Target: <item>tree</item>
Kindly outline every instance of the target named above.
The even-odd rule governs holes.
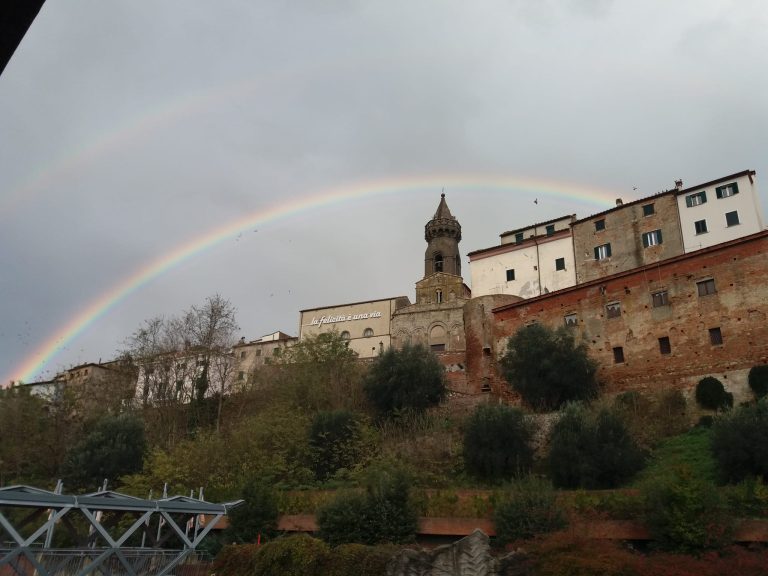
[[[503,405],[481,405],[475,411],[469,420],[465,431],[463,453],[465,467],[472,475],[491,480],[500,480],[523,476],[529,472],[533,462],[533,428],[521,410]]]
[[[748,377],[749,386],[755,396],[758,400],[768,395],[768,365],[759,365],[751,368]]]
[[[181,425],[196,427],[214,421],[216,429],[220,427],[223,403],[232,386],[235,365],[230,351],[235,342],[238,328],[235,317],[236,310],[229,300],[217,294],[207,298],[201,306],[193,305],[179,316],[167,318],[161,316],[147,320],[127,339],[124,354],[137,366],[138,380],[137,388],[143,404],[158,409],[159,425],[165,427],[164,434],[171,446]],[[214,398],[215,408],[211,410],[210,397]],[[209,411],[216,415],[208,416]]]
[[[362,401],[360,387],[360,367],[357,361],[358,354],[348,347],[348,342],[335,332],[328,332],[306,338],[281,353],[278,360],[280,370],[274,375],[272,393],[277,400],[287,403],[295,407],[312,411],[360,408]]]
[[[274,536],[277,527],[278,509],[274,492],[269,486],[262,482],[251,480],[245,484],[240,497],[245,501],[229,512],[228,517],[230,523],[226,536],[229,541],[240,543],[249,543],[257,541],[259,535],[268,538]]]
[[[550,450],[547,461],[550,476],[556,486],[563,488],[605,489],[617,487],[641,469],[643,465],[643,454],[629,434],[622,420],[612,411],[604,409],[595,414],[590,414],[582,405],[571,405],[566,407],[558,421],[553,427],[550,437]]]
[[[731,412],[716,418],[712,430],[711,448],[719,469],[721,480],[728,482],[738,482],[750,476],[768,478],[768,447],[765,440],[768,435],[768,401],[762,400],[755,405],[742,406]]]
[[[374,544],[379,543],[398,543],[412,541],[417,531],[417,516],[410,502],[409,482],[404,472],[396,471],[376,471],[369,477],[365,494],[353,493],[341,493],[332,501],[318,511],[317,519],[320,537],[333,546],[346,543]]]
[[[727,392],[719,379],[712,377],[704,377],[697,385],[695,393],[696,401],[701,407],[712,410],[727,410],[733,406],[733,395]]]
[[[522,328],[508,340],[506,353],[501,359],[503,375],[512,388],[534,409],[544,411],[556,409],[569,401],[588,401],[597,396],[596,363],[588,356],[586,347],[582,344],[576,345],[571,332],[564,327],[553,330],[537,323]]]
[[[117,416],[108,416],[97,422],[89,434],[69,451],[65,464],[65,474],[69,481],[82,488],[95,488],[105,479],[115,481],[122,476],[139,472],[142,468],[146,445],[143,422],[132,414],[124,414]]]
[[[364,436],[363,424],[358,415],[346,410],[318,412],[312,422],[309,433],[309,441],[312,451],[311,455],[312,465],[316,478],[321,481],[326,480],[340,469],[353,467],[362,456],[367,446]]]
[[[388,415],[400,410],[408,409],[422,413],[426,408],[439,404],[445,396],[446,392],[444,369],[432,352],[421,345],[406,345],[401,349],[390,348],[378,357],[373,363],[365,379],[364,390],[369,401],[380,413]]]

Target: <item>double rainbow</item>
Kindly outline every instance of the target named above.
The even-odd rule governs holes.
[[[610,206],[615,198],[614,192],[562,182],[548,180],[491,176],[462,175],[458,176],[439,175],[412,177],[372,182],[364,182],[322,191],[313,195],[289,200],[241,217],[179,245],[122,279],[106,292],[85,306],[70,320],[53,333],[15,368],[10,379],[32,382],[61,350],[102,317],[109,313],[116,305],[154,279],[216,245],[245,231],[293,217],[298,214],[325,206],[408,191],[435,190],[448,187],[452,194],[464,190],[476,191],[480,189],[531,194],[538,198],[564,198],[577,203],[602,210]]]

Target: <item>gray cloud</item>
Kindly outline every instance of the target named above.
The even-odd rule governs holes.
[[[566,213],[589,214],[600,206],[535,190],[454,186],[453,175],[560,181],[567,196],[570,184],[596,188],[626,199],[668,188],[679,177],[692,184],[751,167],[764,177],[768,111],[764,104],[767,37],[768,9],[761,1],[733,3],[725,0],[650,2],[496,0],[480,4],[455,1],[277,2],[72,2],[46,4],[0,79],[0,378],[9,379],[22,360],[93,302],[163,254],[245,215],[346,187],[368,190],[379,182],[402,182],[401,190],[302,211],[224,241],[177,266],[129,295],[92,323],[47,365],[46,376],[69,364],[110,357],[141,320],[160,313],[173,314],[217,291],[234,301],[245,337],[252,338],[277,329],[295,333],[301,307],[412,293],[422,269],[424,223],[433,213],[442,184],[464,229],[463,253],[497,243],[499,232]],[[406,185],[419,176],[436,176],[433,189]]]

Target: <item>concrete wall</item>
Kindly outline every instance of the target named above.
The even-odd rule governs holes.
[[[750,396],[746,383],[746,374],[753,365],[768,363],[768,232],[760,233],[704,250],[576,286],[556,293],[494,309],[494,347],[497,352],[503,351],[507,338],[525,324],[534,321],[554,327],[562,326],[566,315],[575,314],[574,335],[587,345],[590,355],[599,362],[599,377],[609,394],[629,389],[655,389],[670,387],[689,391],[703,376],[712,375],[720,379],[728,390],[734,393],[737,402]],[[716,293],[699,295],[698,282],[715,281]],[[668,304],[655,307],[653,294],[666,290]],[[715,345],[711,342],[710,329],[720,328],[723,344]],[[671,353],[661,354],[659,338],[669,338]],[[608,317],[606,306],[617,304],[621,312],[615,317]],[[613,348],[622,348],[625,361],[616,363]],[[483,352],[470,346],[467,353],[470,359]]]

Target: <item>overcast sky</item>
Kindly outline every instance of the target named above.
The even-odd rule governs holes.
[[[143,320],[160,314],[173,315],[217,292],[236,305],[243,336],[250,340],[276,330],[297,334],[299,309],[414,293],[414,284],[423,274],[423,224],[434,214],[442,187],[463,228],[462,254],[496,244],[500,232],[573,212],[583,217],[607,207],[612,198],[634,199],[670,188],[677,177],[690,186],[749,168],[756,170],[764,207],[768,175],[768,3],[763,0],[574,0],[422,1],[48,0],[0,78],[0,380],[6,384],[47,340],[156,259],[245,216],[299,201],[308,207],[232,236],[160,274],[115,304],[62,347],[35,377],[46,378],[71,365],[110,359]],[[360,191],[344,201],[325,205],[317,200],[337,190]],[[541,187],[515,184],[527,181],[549,183]]]

